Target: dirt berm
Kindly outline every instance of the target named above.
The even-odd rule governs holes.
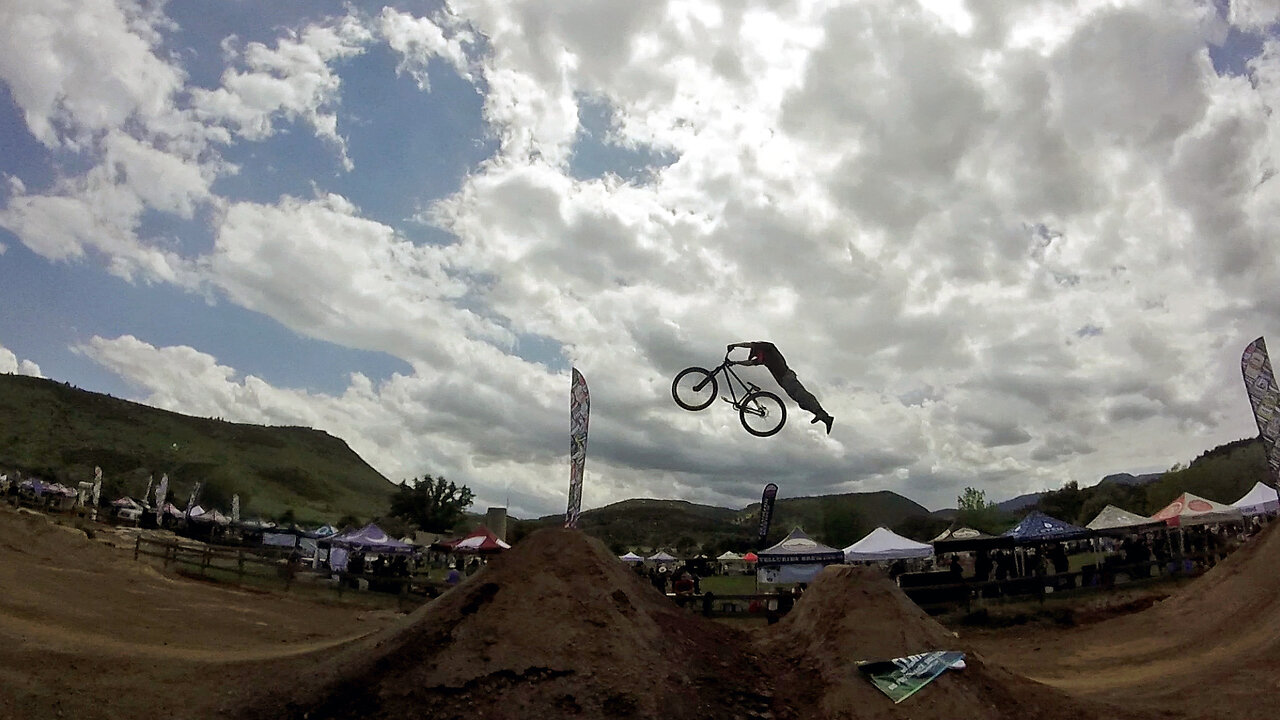
[[[770,648],[769,665],[776,669],[774,704],[795,709],[802,717],[860,720],[900,719],[923,720],[1067,720],[1159,717],[1075,699],[1058,690],[1020,676],[990,662],[968,644],[928,616],[879,571],[865,567],[835,566],[825,569],[784,619],[761,635],[760,646]],[[935,650],[965,651],[965,670],[948,670],[916,694],[896,706],[864,678],[856,665],[859,660],[882,660]]]
[[[647,718],[909,718],[1057,720],[1122,717],[1104,706],[1072,700],[1063,693],[992,666],[971,651],[964,672],[950,672],[903,704],[895,705],[860,677],[854,664],[857,659],[878,659],[934,649],[967,649],[954,636],[921,612],[883,575],[846,568],[829,568],[785,621],[768,631],[749,634],[680,609],[623,565],[600,542],[575,531],[548,528],[531,535],[464,584],[410,615],[403,623],[332,654],[313,658],[310,668],[295,676],[271,678],[269,688],[239,712],[245,720],[368,718]]]

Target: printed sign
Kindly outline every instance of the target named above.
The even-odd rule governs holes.
[[[901,702],[920,690],[947,669],[955,669],[959,670],[964,668],[964,653],[957,651],[934,651],[890,660],[858,662],[859,669],[870,681],[896,704]]]

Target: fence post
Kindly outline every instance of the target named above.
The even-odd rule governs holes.
[[[205,571],[209,564],[210,560],[210,548],[206,545],[202,551],[200,572],[202,577],[206,575]]]
[[[137,536],[135,543],[134,558],[135,563],[139,558],[139,553],[142,540],[141,535]]]

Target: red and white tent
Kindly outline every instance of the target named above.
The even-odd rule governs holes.
[[[509,544],[500,539],[486,527],[480,526],[471,533],[458,540],[448,542],[451,551],[458,553],[487,554],[496,553],[511,548]]]
[[[1152,519],[1164,521],[1170,527],[1237,521],[1243,519],[1240,509],[1200,497],[1190,493],[1184,493],[1164,508],[1152,515]]]

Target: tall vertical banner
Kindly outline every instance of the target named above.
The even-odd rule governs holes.
[[[157,525],[161,524],[163,512],[163,507],[167,496],[168,486],[168,481],[167,474],[164,474],[155,492],[155,502]]]
[[[202,487],[202,481],[198,481],[194,487],[186,505],[185,514],[188,519],[190,518],[190,514],[196,503],[200,491]]]
[[[234,522],[239,522],[240,518],[240,500],[238,494],[234,494],[232,499],[231,514],[231,520]]]
[[[1273,484],[1280,484],[1280,401],[1280,389],[1276,382],[1263,338],[1259,337],[1247,346],[1241,360],[1243,377],[1265,451]]]
[[[100,467],[95,466],[95,472],[92,493],[92,503],[94,507],[98,507],[100,503],[101,490],[103,477],[102,471]]]
[[[147,487],[141,497],[142,502],[145,506],[148,502],[148,498],[150,497],[154,480],[154,475],[149,475]]]
[[[763,490],[760,513],[760,523],[758,533],[758,541],[761,545],[764,543],[769,531],[773,510],[774,504],[778,490],[778,486],[772,482],[767,484]]]
[[[570,479],[567,509],[565,519],[565,528],[576,528],[580,513],[582,487],[584,475],[590,406],[589,390],[584,376],[574,367],[572,373],[570,405]]]

